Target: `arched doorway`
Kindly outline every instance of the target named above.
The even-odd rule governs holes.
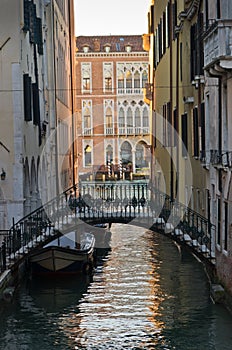
[[[144,172],[145,169],[149,167],[150,156],[148,151],[148,147],[146,143],[142,141],[141,141],[136,145],[135,154],[135,168],[136,172]]]
[[[131,144],[127,141],[125,141],[121,146],[121,150],[120,154],[123,167],[125,170],[126,171],[132,171],[132,148]]]

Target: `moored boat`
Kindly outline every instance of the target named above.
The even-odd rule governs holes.
[[[44,275],[45,274],[64,274],[87,273],[92,270],[94,259],[94,253],[95,239],[93,234],[89,233],[82,233],[77,241],[74,232],[67,235],[62,236],[53,241],[41,248],[30,254],[29,258],[29,262],[31,269],[32,274]]]

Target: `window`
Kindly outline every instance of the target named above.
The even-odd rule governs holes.
[[[138,71],[136,71],[134,75],[134,87],[136,88],[140,88],[140,75]]]
[[[135,113],[135,124],[136,130],[137,128],[140,133],[141,122],[140,108],[139,110],[139,108],[136,108]]]
[[[108,107],[106,110],[106,127],[108,128],[112,128],[113,125],[112,120],[112,112],[110,108]]]
[[[32,119],[32,91],[31,78],[28,74],[24,74],[23,77],[23,81],[24,99],[24,120],[27,121],[31,121]]]
[[[119,108],[118,119],[118,131],[119,135],[121,134],[125,134],[125,112],[123,108],[121,107]]]
[[[127,132],[128,134],[132,134],[133,132],[133,116],[132,109],[129,107],[127,111]]]
[[[145,84],[147,83],[148,79],[148,75],[147,71],[144,70],[142,74],[142,88],[145,88]]]
[[[166,128],[167,132],[167,136],[166,140],[167,142],[167,146],[172,146],[172,117],[171,104],[169,101],[167,104],[167,126]]]
[[[120,108],[119,113],[119,127],[125,127],[125,116],[123,108]]]
[[[125,63],[117,63],[117,79],[118,93],[121,94],[141,94],[142,92],[141,88],[144,88],[146,83],[147,83],[148,71],[148,63],[143,62],[139,63],[135,62],[129,62]]]
[[[113,147],[110,145],[109,144],[106,148],[106,165],[108,162],[112,162],[113,160]]]
[[[89,63],[82,63],[81,69],[82,79],[82,91],[85,92],[91,92],[91,64]]]
[[[135,157],[135,161],[136,165],[135,163],[136,168],[142,168],[142,164],[144,159],[144,150],[142,144],[138,144],[136,147]]]
[[[132,87],[132,75],[130,71],[128,70],[126,73],[126,87],[127,89],[131,89]]]
[[[92,101],[88,100],[83,100],[82,103],[82,115],[83,129],[83,133],[86,134],[91,134],[92,132]]]
[[[182,156],[187,156],[188,144],[188,130],[187,117],[187,113],[183,114],[182,113],[181,119],[182,127],[181,125],[182,139]]]
[[[92,162],[92,147],[89,145],[87,145],[84,150],[84,155],[85,159],[84,157],[85,163],[85,167],[90,166],[91,166]]]
[[[193,110],[193,153],[194,157],[198,157],[199,155],[199,138],[198,121],[198,110],[196,106]]]
[[[112,78],[113,74],[113,63],[104,62],[103,65],[103,72],[104,80],[103,82],[104,92],[112,92],[113,88]]]
[[[104,100],[104,108],[105,130],[105,134],[113,134],[113,100]]]
[[[125,143],[124,141],[121,147],[121,156],[122,162],[123,164],[127,164],[131,162],[132,162],[132,148],[129,142],[125,141]]]
[[[205,152],[205,104],[203,103],[201,103],[201,150]]]
[[[228,204],[226,201],[224,204],[224,250],[226,250],[227,252],[228,246]]]
[[[217,200],[218,207],[217,205],[217,209],[218,219],[217,228],[217,244],[220,245],[221,243],[221,201],[219,197]]]

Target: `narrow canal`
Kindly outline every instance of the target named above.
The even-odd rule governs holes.
[[[209,295],[209,284],[202,264],[191,255],[180,250],[172,241],[158,234],[132,226],[118,225],[112,227],[111,250],[102,262],[98,266],[91,279],[82,276],[71,280],[66,278],[61,280],[39,280],[34,278],[22,284],[18,291],[14,302],[0,307],[0,349],[5,350],[96,349],[124,349],[231,350],[232,346],[232,317],[223,306],[213,304]]]

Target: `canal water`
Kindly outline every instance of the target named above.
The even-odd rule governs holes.
[[[173,242],[159,234],[129,225],[114,224],[112,228],[111,250],[100,260],[92,278],[81,276],[73,278],[51,279],[43,279],[33,278],[25,281],[18,290],[14,301],[0,306],[0,349],[4,350],[97,349],[127,349],[228,350],[232,350],[232,317],[226,309],[220,305],[213,304],[209,295],[209,283],[202,264],[194,257],[181,249]]]

